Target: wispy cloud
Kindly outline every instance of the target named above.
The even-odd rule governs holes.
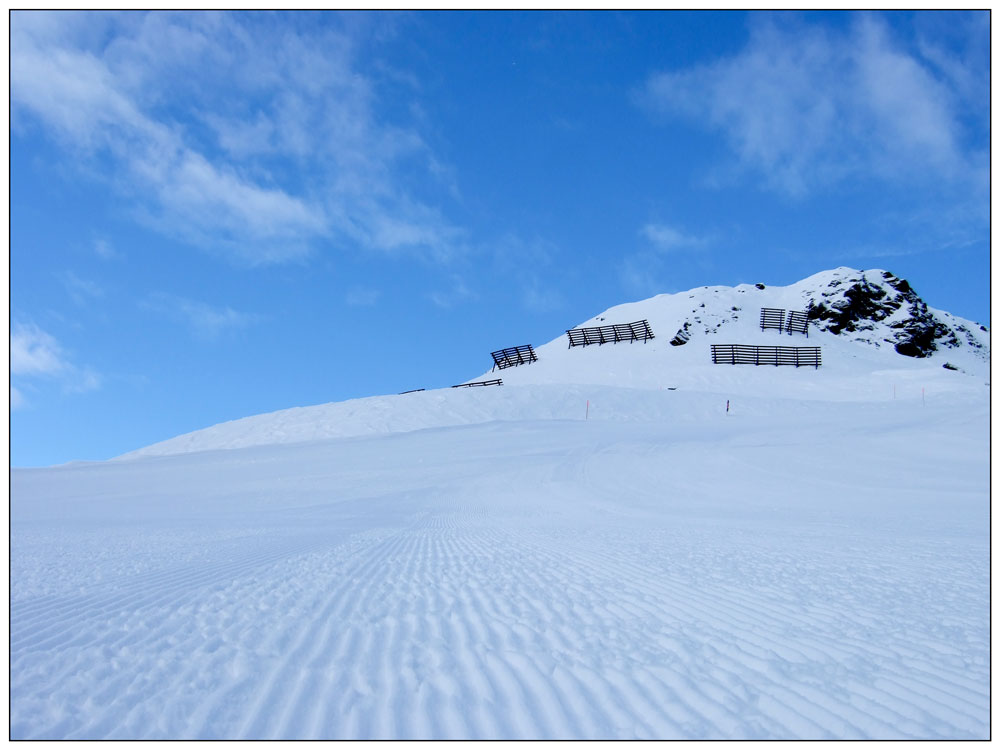
[[[32,323],[16,323],[10,335],[10,370],[12,382],[10,388],[11,408],[22,408],[28,405],[28,400],[24,394],[24,387],[36,388],[39,382],[46,380],[59,383],[66,392],[84,392],[100,388],[102,377],[91,368],[73,363],[55,337]],[[15,378],[19,380],[19,386],[12,383]]]
[[[11,334],[10,343],[10,366],[12,375],[52,375],[65,370],[68,366],[64,359],[62,350],[55,338],[35,325],[29,324],[16,324]]]
[[[708,244],[708,239],[688,234],[671,226],[658,223],[648,223],[641,228],[640,233],[653,247],[662,252],[669,253],[680,251],[701,250]]]
[[[478,299],[478,295],[467,285],[461,276],[454,274],[451,277],[451,283],[450,288],[443,290],[437,290],[429,293],[427,296],[430,301],[437,306],[443,308],[451,308],[462,303]]]
[[[381,295],[379,291],[371,288],[358,286],[351,288],[347,293],[345,301],[349,306],[360,307],[367,307],[374,306]]]
[[[73,302],[80,306],[84,306],[104,295],[104,289],[97,283],[80,277],[71,271],[67,271],[61,275],[62,282]]]
[[[618,265],[618,277],[622,287],[628,294],[640,298],[671,291],[661,279],[666,268],[662,254],[649,249],[644,249],[624,256]]]
[[[780,15],[754,25],[747,46],[734,56],[689,69],[655,74],[647,81],[639,99],[661,113],[692,117],[723,133],[744,169],[759,174],[769,187],[791,196],[801,196],[849,179],[866,178],[885,181],[938,180],[977,186],[980,191],[984,185],[985,153],[972,145],[964,118],[966,97],[986,97],[986,90],[950,85],[959,72],[943,75],[941,69],[961,70],[940,54],[936,66],[896,41],[885,23],[873,15],[859,15],[846,33],[796,22]]]
[[[433,258],[448,257],[461,234],[435,204],[420,197],[425,185],[434,185],[439,163],[413,125],[389,123],[378,116],[378,86],[358,66],[359,24],[301,24],[291,15],[279,27],[271,16],[205,13],[14,13],[11,17],[11,118],[16,132],[39,123],[93,173],[103,174],[132,202],[137,214],[159,228],[248,264],[280,262],[302,257],[319,247],[349,242],[368,250],[418,252]]]
[[[145,300],[144,306],[167,317],[184,322],[190,329],[196,338],[207,341],[214,341],[227,332],[244,328],[262,319],[259,314],[237,311],[228,306],[214,306],[204,302],[164,293],[154,293]]]
[[[664,281],[681,261],[685,265],[692,261],[700,263],[705,261],[707,249],[712,246],[713,240],[710,235],[693,234],[679,227],[659,222],[648,222],[639,229],[638,234],[643,241],[635,250],[624,254],[617,266],[619,280],[625,292],[638,297],[645,297],[674,290]]]
[[[94,241],[94,250],[97,255],[104,260],[112,260],[122,257],[120,253],[116,250],[107,239],[100,238]]]
[[[554,284],[553,279],[557,277],[563,278],[574,275],[574,268],[561,268],[559,274],[551,273],[559,254],[559,248],[553,243],[539,237],[524,237],[515,233],[508,233],[488,246],[492,257],[492,267],[497,277],[509,279],[510,292],[518,297],[523,308],[533,312],[547,312],[561,308],[565,302],[564,296]]]

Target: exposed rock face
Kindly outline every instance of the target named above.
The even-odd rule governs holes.
[[[677,332],[673,338],[668,342],[673,346],[680,346],[686,344],[690,338],[690,323],[686,321],[682,327]]]
[[[862,334],[861,338],[878,346],[880,342],[864,337],[865,332],[870,332],[886,343],[892,344],[898,353],[906,356],[923,358],[942,348],[954,348],[961,345],[958,336],[963,332],[968,343],[975,349],[982,346],[965,326],[958,324],[951,326],[934,315],[906,281],[885,271],[872,273],[857,272],[834,280],[806,305],[808,317],[818,328],[835,334],[850,333]]]

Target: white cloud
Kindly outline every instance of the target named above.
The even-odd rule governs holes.
[[[575,268],[561,268],[558,274],[551,272],[559,255],[558,247],[553,243],[538,237],[525,238],[515,233],[507,233],[489,247],[492,257],[492,267],[497,278],[508,278],[511,294],[517,294],[524,308],[533,312],[546,312],[558,309],[565,303],[563,294],[552,284],[556,276],[564,280],[577,272]]]
[[[101,238],[94,241],[94,252],[101,258],[105,260],[111,260],[120,258],[121,256],[119,252],[115,250],[108,240]]]
[[[625,291],[636,298],[643,298],[670,291],[663,282],[662,277],[664,270],[664,260],[662,254],[651,250],[643,250],[624,256],[618,266],[618,274],[620,283]]]
[[[682,250],[700,249],[706,245],[708,241],[703,238],[686,234],[671,226],[655,223],[648,223],[640,229],[640,234],[644,237],[657,249],[662,252],[672,252]]]
[[[104,289],[98,284],[92,281],[81,278],[71,271],[67,271],[62,276],[62,282],[72,300],[79,305],[85,305],[95,299],[103,297],[104,293]]]
[[[10,370],[12,375],[53,375],[67,368],[61,348],[55,338],[36,326],[28,324],[17,324],[11,334],[10,343]]]
[[[227,306],[218,307],[199,301],[163,293],[155,293],[147,299],[145,306],[155,311],[186,323],[197,338],[205,340],[215,340],[228,331],[244,328],[253,323],[261,320],[261,316],[255,313],[239,312]]]
[[[543,287],[541,282],[537,279],[532,279],[522,291],[521,296],[522,303],[525,309],[534,312],[547,312],[558,310],[564,306],[565,302],[563,294],[558,290],[548,287]]]
[[[959,115],[961,108],[960,92],[916,54],[908,52],[895,42],[885,24],[875,16],[858,16],[846,34],[815,26],[787,23],[782,17],[754,25],[748,45],[734,56],[691,69],[654,75],[648,80],[641,99],[652,108],[701,120],[724,133],[744,168],[760,173],[770,187],[796,197],[844,180],[861,177],[900,182],[915,180],[978,181],[977,155],[965,146],[968,134]]]
[[[37,382],[41,379],[58,382],[65,391],[75,393],[90,391],[100,387],[103,378],[91,367],[81,367],[71,362],[59,342],[50,334],[33,324],[17,323],[10,334],[10,368],[11,378],[26,379]],[[23,408],[27,403],[21,389],[11,382],[11,408]]]
[[[206,13],[15,13],[11,16],[11,101],[14,132],[39,122],[94,173],[102,173],[128,197],[140,215],[157,227],[246,263],[280,262],[302,257],[321,243],[350,241],[366,249],[417,252],[436,258],[449,257],[460,231],[417,194],[435,183],[439,164],[413,126],[392,125],[376,116],[378,96],[374,82],[358,68],[357,24],[349,31],[333,28],[338,24],[298,24],[295,16],[271,17]]]
[[[348,291],[345,301],[349,306],[364,307],[374,306],[377,302],[381,293],[377,290],[365,287],[354,287]]]
[[[432,292],[427,295],[432,302],[439,307],[446,308],[451,308],[462,303],[473,300],[478,299],[478,295],[466,285],[464,281],[460,276],[453,274],[451,278],[451,288],[443,291],[439,290]]]

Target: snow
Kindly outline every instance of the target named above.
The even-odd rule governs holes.
[[[613,323],[648,318],[658,338],[646,343],[567,349],[564,336],[538,348],[539,362],[501,372],[505,386],[429,391],[289,410],[219,425],[106,462],[11,471],[11,737],[15,739],[367,739],[989,738],[989,352],[950,350],[922,360],[823,332],[791,337],[757,327],[760,305],[800,309],[793,292],[751,286],[665,295],[596,315]],[[820,369],[711,365],[707,343],[788,343],[824,347]],[[701,301],[715,318],[680,348],[667,342]]]

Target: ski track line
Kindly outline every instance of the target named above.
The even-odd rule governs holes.
[[[549,718],[552,728],[550,737],[569,738],[575,736],[573,728],[579,726],[572,712],[568,711],[559,694],[553,690],[547,678],[533,663],[530,667],[538,673],[533,683],[535,692],[544,693],[541,700],[544,705],[549,706]],[[473,592],[464,591],[461,580],[454,594],[463,598],[463,611],[473,615],[483,616],[498,609],[496,598],[486,602],[483,592],[492,590],[487,581],[477,580]],[[481,538],[456,538],[450,541],[455,551],[455,559],[460,561],[467,559],[476,560],[477,549],[482,549],[489,541]],[[566,649],[563,645],[553,641],[543,632],[544,640],[540,647],[540,651],[558,653]],[[545,616],[536,609],[524,619],[536,623],[545,623],[542,628],[547,631],[551,626],[546,621]],[[499,654],[498,649],[493,649],[495,656]],[[474,650],[466,646],[467,651],[471,652]]]
[[[404,542],[403,532],[399,531],[366,552],[361,559],[348,565],[341,573],[343,582],[332,591],[327,602],[321,611],[296,627],[292,642],[267,677],[263,679],[252,708],[248,711],[247,723],[235,733],[237,737],[247,739],[267,739],[272,737],[276,718],[289,698],[290,687],[301,660],[310,650],[310,644],[314,644],[316,631],[321,630],[327,620],[335,616],[343,616],[341,612],[359,600],[366,601],[380,580],[375,573]],[[362,589],[357,588],[358,581],[362,581]]]
[[[76,629],[80,633],[72,640],[51,638],[42,643],[22,644],[21,653],[12,656],[12,673],[20,677],[12,682],[12,691],[18,692],[20,682],[31,679],[33,674],[25,663],[45,656],[53,643],[63,642],[59,669],[53,670],[45,662],[43,670],[50,685],[61,685],[66,677],[80,672],[90,665],[97,677],[108,677],[107,664],[137,655],[140,659],[145,647],[151,644],[174,646],[182,639],[198,643],[197,634],[192,633],[193,625],[186,613],[190,614],[194,601],[199,594],[180,586],[181,593],[167,591],[131,611],[122,608],[120,599],[115,607],[104,607],[99,616],[114,611],[114,617],[98,617],[85,611],[78,616],[56,626],[62,629]],[[164,665],[158,668],[148,666],[136,677],[124,672],[98,693],[84,696],[89,705],[93,705],[94,699],[112,694],[121,687],[128,687],[137,680],[147,684],[149,672],[161,671],[170,676],[174,668]],[[227,578],[234,570],[256,568],[274,558],[270,555],[266,560],[259,557],[251,564],[240,563],[226,567]],[[226,590],[217,586],[212,589],[212,600],[221,605],[225,603],[225,597],[220,597],[218,592]],[[119,634],[110,640],[97,637],[100,632]],[[170,604],[165,611],[156,607],[165,602]],[[157,623],[146,627],[147,622]]]
[[[954,696],[963,701],[983,700],[985,696],[975,690],[984,683],[977,684],[968,679],[965,673],[967,668],[960,672],[938,665],[933,665],[923,660],[924,654],[910,649],[909,643],[902,643],[891,650],[900,662],[904,656],[911,655],[915,658],[910,660],[909,667],[918,669],[934,679],[933,683],[926,683],[928,687],[940,691],[943,695]],[[842,632],[838,637],[849,649],[839,648],[836,643],[831,643],[820,651],[826,656],[842,660],[847,657],[865,654],[866,658],[884,661],[884,657],[867,642],[844,636]],[[766,604],[756,608],[771,612],[775,621],[783,620],[781,609]],[[749,604],[755,603],[742,595],[731,598],[741,599]],[[913,679],[914,673],[911,669],[905,673],[906,678]],[[816,654],[805,654],[814,659]],[[924,665],[928,666],[926,670],[920,668]],[[799,638],[800,643],[807,643]]]
[[[628,546],[612,552],[603,537],[554,536],[542,527],[522,528],[516,536],[482,505],[455,509],[421,515],[371,541],[296,537],[239,559],[135,578],[113,593],[34,603],[19,613],[16,655],[12,637],[12,692],[24,696],[12,709],[12,737],[366,738],[576,738],[893,737],[982,733],[990,697],[957,666],[945,668],[905,641],[885,650],[846,633],[871,630],[849,612],[775,602],[775,588],[745,590],[690,580],[634,560]],[[80,695],[88,680],[102,687],[75,707],[85,722],[58,711],[42,711],[32,726],[25,720],[42,695]],[[838,677],[844,663],[865,664],[876,679],[865,685]],[[115,661],[149,650],[144,671],[115,674]],[[52,651],[71,657],[54,678],[45,679]],[[652,538],[652,549],[668,550],[667,539]],[[292,586],[278,573],[296,576]]]
[[[488,581],[474,589],[475,611],[481,611],[489,627],[494,630],[496,647],[487,652],[494,658],[486,665],[499,681],[511,682],[510,670],[501,668],[506,658],[529,651],[536,659],[549,661],[553,670],[560,663],[569,665],[579,659],[579,648],[573,643],[575,623],[570,623],[569,633],[562,633],[567,624],[554,619],[552,608],[538,608],[538,600],[552,601],[567,595],[553,586],[551,581],[538,579],[534,566],[526,566],[523,556],[512,552],[512,559],[504,562],[502,569],[507,571],[510,583],[500,588]],[[552,727],[556,737],[564,730],[569,737],[607,737],[605,709],[594,697],[588,687],[576,681],[570,694],[558,698],[553,707],[561,707],[565,722],[552,718],[563,725],[562,730]],[[551,736],[540,734],[541,727],[522,726],[516,737]],[[511,623],[527,631],[536,643],[530,643],[509,624],[501,630],[502,623]],[[497,541],[489,536],[480,544],[493,545]],[[516,686],[509,686],[506,692],[517,694]],[[529,597],[520,593],[523,589],[532,593]],[[587,727],[582,733],[580,727]]]
[[[50,632],[74,630],[78,619],[97,618],[125,611],[132,612],[138,610],[138,605],[149,606],[170,600],[178,591],[186,593],[225,580],[232,580],[257,567],[264,566],[289,555],[304,551],[301,542],[293,544],[274,545],[252,555],[235,561],[225,561],[195,568],[190,566],[143,576],[138,581],[117,585],[114,593],[96,592],[82,596],[59,597],[58,602],[48,602],[34,606],[27,601],[12,605],[11,642],[12,651],[31,646],[40,649],[50,649],[60,644],[58,640],[45,640]],[[306,546],[309,550],[322,546],[325,542],[316,541]],[[150,599],[149,591],[163,591],[161,596]],[[41,622],[51,623],[46,627],[38,628]],[[65,618],[66,613],[73,613],[75,617]]]
[[[295,608],[279,620],[255,649],[257,669],[251,671],[258,675],[253,681],[241,680],[205,704],[203,709],[191,723],[191,736],[205,736],[214,727],[224,726],[231,728],[224,735],[232,737],[233,727],[254,719],[273,715],[266,705],[268,690],[283,695],[279,684],[281,667],[288,666],[289,650],[295,651],[297,645],[305,647],[311,627],[321,627],[334,621],[333,616],[324,622],[321,614],[317,619],[316,612],[322,612],[322,607],[336,607],[337,599],[328,600],[329,592],[324,591],[323,584],[330,580],[339,580],[340,584],[331,588],[333,592],[351,588],[359,572],[364,572],[364,556],[359,560],[356,553],[345,560],[332,559],[315,554],[296,561],[296,567],[290,573],[300,579],[308,581],[308,595],[300,598]],[[250,708],[238,713],[232,710],[234,704]],[[374,541],[374,545],[384,544],[384,541]]]
[[[587,617],[587,613],[604,612],[603,618],[598,620],[591,617],[587,631],[600,635],[607,633],[614,633],[617,626],[621,623],[620,618],[608,611],[603,600],[594,601],[588,588],[584,586],[575,586],[570,584],[565,580],[561,580],[553,595],[554,599],[560,595],[564,596],[567,590],[572,592],[570,607],[574,612],[577,618]],[[555,558],[549,557],[546,569],[549,574],[558,569]],[[599,707],[605,703],[603,697],[596,696],[590,699]],[[586,606],[578,606],[578,602],[585,602]],[[695,686],[695,693],[701,691]],[[510,594],[505,594],[505,598],[510,598]],[[607,644],[603,649],[614,644]],[[539,565],[532,569],[537,570]],[[495,540],[490,543],[497,544]],[[574,625],[574,630],[579,626]],[[710,705],[709,701],[704,705]]]
[[[706,715],[712,714],[712,721],[726,723],[726,718],[718,716],[719,712],[715,708],[719,696],[701,695],[709,684],[689,682],[685,687],[685,694],[691,706],[707,722]],[[590,629],[599,635],[614,633],[623,622],[613,614],[602,597],[601,601],[591,599],[583,610],[597,614],[603,613],[603,617],[593,622]],[[560,585],[567,590],[572,591],[575,599],[586,602],[590,595],[589,589],[562,580]],[[550,557],[547,569],[550,573],[559,569],[559,561]],[[594,698],[598,705],[603,705],[606,697],[598,696]],[[593,672],[585,684],[591,684],[595,677]],[[613,648],[614,644],[604,644],[603,649]],[[654,618],[658,622],[664,621],[662,615]]]
[[[158,683],[161,694],[163,685],[176,683],[181,677],[175,663],[166,661],[170,659],[176,660],[178,651],[185,643],[191,643],[190,648],[197,652],[200,648],[201,639],[193,632],[195,625],[191,618],[193,604],[189,602],[197,593],[193,593],[182,598],[182,607],[170,607],[168,616],[162,617],[163,612],[151,611],[148,607],[143,609],[158,625],[146,630],[141,628],[137,631],[144,634],[138,645],[153,643],[167,644],[168,649],[153,649],[153,653],[159,652],[158,663],[152,671],[152,676],[163,676],[164,682]],[[201,608],[211,613],[217,613],[219,606],[226,606],[226,598],[219,593],[225,589],[214,588],[209,599],[202,598]],[[227,566],[227,576],[235,569],[242,568],[249,569],[259,567],[252,565],[239,565],[235,568]],[[80,665],[72,662],[67,665],[67,672],[78,671]],[[184,649],[183,658],[193,665],[197,662],[191,659],[188,649]],[[91,648],[98,648],[103,652],[114,653],[114,649],[109,649],[102,644]],[[143,619],[136,613],[124,613],[133,619]],[[254,592],[255,581],[249,581],[246,585]],[[90,633],[88,640],[100,642]],[[144,703],[140,702],[136,708],[142,709]],[[171,598],[162,596],[157,601]],[[58,684],[58,680],[53,680],[52,684]],[[180,620],[179,626],[175,621]]]
[[[725,596],[726,600],[740,599],[747,603],[746,610],[764,610],[770,613],[771,617],[758,623],[760,625],[780,619],[782,621],[792,620],[805,627],[811,628],[815,627],[815,622],[804,618],[796,613],[775,606],[765,601],[748,597],[745,593],[738,591],[731,591],[727,588]],[[618,558],[608,555],[604,555],[604,559],[621,567],[630,566],[629,572],[647,579],[657,580],[659,585],[664,585],[668,583],[665,579],[672,578],[661,571],[651,570],[634,563],[627,563],[623,566]],[[970,684],[963,673],[953,672],[951,676],[957,680],[956,686],[967,688]],[[858,648],[870,648],[870,644],[857,640],[851,644]],[[848,651],[833,651],[832,655],[842,658],[852,653]],[[924,653],[910,650],[907,655],[917,658],[924,658]],[[591,547],[587,547],[595,555],[601,555]],[[837,611],[838,618],[842,618],[844,613]],[[900,644],[901,647],[909,648],[909,644]],[[903,652],[896,652],[896,656],[903,656]]]
[[[18,650],[27,654],[50,650],[57,644],[64,648],[85,647],[94,642],[93,627],[81,627],[99,620],[98,627],[106,632],[121,632],[118,636],[101,644],[104,650],[113,653],[129,647],[135,649],[174,635],[172,622],[177,614],[190,610],[195,599],[209,592],[192,590],[188,587],[189,579],[183,576],[172,589],[158,589],[161,595],[146,599],[136,599],[134,595],[123,599],[116,597],[111,605],[105,604],[95,612],[83,610],[78,616],[54,625],[52,629],[67,631],[61,636],[52,636],[40,641],[18,643]],[[250,561],[226,566],[225,577],[235,582],[233,576],[271,563],[287,555],[286,551],[277,555],[255,558]],[[215,584],[211,590],[213,598],[226,589],[225,585]],[[147,620],[160,620],[154,627],[135,627],[136,623],[142,624]],[[163,608],[171,614],[162,619]],[[133,601],[139,602],[136,606],[128,606]],[[77,635],[73,637],[71,630],[77,630]]]
[[[580,649],[567,648],[553,643],[551,637],[554,625],[550,607],[522,612],[516,606],[533,607],[538,597],[523,599],[506,589],[496,603],[486,602],[482,606],[486,608],[493,606],[498,610],[491,618],[495,623],[513,620],[524,623],[545,623],[545,639],[540,639],[539,653],[572,654]],[[589,682],[596,673],[591,669],[588,673],[588,681],[580,681],[578,692],[582,694],[589,708],[585,716],[597,716],[602,718],[602,726],[584,736],[616,737],[623,732],[608,728],[615,724],[615,720],[607,715],[608,709],[604,695]],[[538,569],[537,565],[526,569],[525,580],[529,582],[528,591],[543,591],[545,601],[551,601],[567,595],[562,585],[553,587],[552,582],[547,580],[543,584],[531,579]],[[524,642],[512,636],[506,646],[507,651],[522,653],[527,650]],[[627,724],[631,727],[642,726],[643,717],[630,717],[623,721],[619,715],[617,724]],[[592,606],[579,607],[581,612],[588,612]],[[579,705],[582,701],[572,699],[567,701]],[[579,627],[574,621],[570,627],[575,630]],[[489,544],[496,544],[496,540],[490,540]],[[490,614],[490,609],[485,609],[486,614]],[[580,668],[587,666],[581,663]]]
[[[705,599],[704,592],[694,592],[689,589],[685,591],[679,590],[675,585],[669,593],[671,598],[666,599],[674,604],[679,603],[682,599],[679,600],[678,594],[682,594],[690,599],[693,595],[697,598]],[[734,612],[712,607],[713,609],[708,610],[714,622],[729,620],[732,624]],[[764,628],[766,633],[768,623],[758,620],[749,624],[745,621],[741,624],[746,627],[752,627],[755,634],[754,640],[758,645],[762,645],[759,636],[761,628]],[[951,708],[943,703],[939,698],[935,705],[927,707],[930,711],[936,711],[939,715],[942,711],[954,718],[955,715]],[[734,635],[740,638],[745,638],[745,632],[740,634],[739,630],[733,632],[734,628],[730,627],[724,629],[720,636],[731,639]],[[576,562],[587,566],[591,561],[583,557],[578,552],[571,558]],[[858,717],[864,723],[871,725],[872,723],[881,724],[874,717],[868,716],[863,717]],[[857,709],[842,703],[842,707],[849,714],[857,715]],[[553,564],[555,561],[552,557],[548,547],[543,546],[540,550],[540,554],[549,554]],[[826,730],[832,730],[831,735],[835,736],[840,733],[835,725],[825,727]],[[931,690],[940,695],[942,691],[940,685],[928,685]],[[963,721],[958,724],[952,724],[956,727],[968,731],[968,727],[967,722]],[[780,633],[774,633],[769,639],[774,643],[778,642],[780,637]],[[741,670],[745,670],[747,666],[744,662],[743,664],[737,664],[737,668],[734,674],[738,674]],[[829,702],[831,696],[824,694],[821,696],[824,702]],[[778,616],[781,614],[780,611],[775,613],[775,618],[772,622],[781,622]],[[594,570],[594,574],[598,575],[602,572],[607,572],[608,568],[604,568],[603,571]],[[935,675],[939,681],[941,680],[940,670]],[[630,578],[622,577],[621,580],[636,580],[635,578],[629,577]],[[650,571],[638,571],[644,573],[648,579]],[[905,675],[908,679],[913,680],[912,674]],[[804,704],[800,704],[800,710],[803,710]],[[774,684],[775,688],[780,685]],[[637,580],[644,580],[642,577]],[[588,549],[593,551],[593,547]],[[768,644],[763,644],[765,648]],[[633,573],[637,571],[632,570]]]

